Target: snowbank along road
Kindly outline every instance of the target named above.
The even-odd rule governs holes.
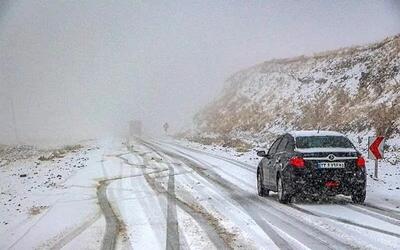
[[[86,167],[75,172],[62,184],[62,188],[47,191],[48,203],[43,212],[33,217],[14,221],[11,217],[9,225],[0,227],[0,249],[29,249],[33,248],[56,249],[255,249],[400,249],[400,210],[381,207],[380,204],[355,205],[347,197],[338,197],[317,203],[313,203],[300,199],[289,205],[279,204],[274,193],[269,197],[258,197],[256,190],[256,165],[251,165],[219,154],[186,147],[175,140],[137,139],[122,142],[117,140],[101,144],[97,150],[88,155],[89,159]]]

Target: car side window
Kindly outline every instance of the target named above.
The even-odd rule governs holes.
[[[281,137],[279,137],[279,138],[275,140],[275,141],[270,148],[268,152],[268,155],[273,156],[275,154],[280,141],[281,141]]]
[[[294,148],[294,141],[293,137],[289,137],[288,140],[288,142],[286,146],[286,151],[289,152],[293,152]]]
[[[286,149],[284,149],[288,152],[292,152],[294,151],[294,147],[295,143],[293,138],[292,137],[288,137],[288,142],[286,146]]]
[[[277,153],[284,152],[287,144],[288,142],[288,140],[286,136],[284,136],[281,141],[278,147],[277,152]]]

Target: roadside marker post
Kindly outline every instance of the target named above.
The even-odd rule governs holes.
[[[368,158],[371,159],[375,160],[375,170],[374,177],[377,178],[378,178],[378,161],[379,159],[383,159],[384,155],[384,148],[383,150],[384,143],[384,137],[382,136],[379,136],[375,137],[368,137]]]

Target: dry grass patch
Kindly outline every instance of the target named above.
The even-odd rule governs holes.
[[[33,207],[29,208],[28,213],[32,216],[37,215],[41,213],[49,207],[47,206],[31,206]]]
[[[83,146],[79,144],[75,144],[77,145],[68,145],[61,147],[63,148],[53,150],[49,152],[45,155],[41,155],[38,159],[38,160],[43,161],[49,161],[58,158],[62,158],[68,153],[72,152],[76,152],[83,148]]]
[[[189,140],[195,142],[205,145],[219,145],[223,147],[234,148],[236,151],[241,152],[246,152],[250,151],[253,147],[252,145],[240,139],[231,138],[227,137],[222,137],[222,136],[214,138],[198,136],[193,136],[195,137],[188,137]]]

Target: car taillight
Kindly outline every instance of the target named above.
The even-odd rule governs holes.
[[[296,157],[292,157],[289,161],[289,164],[294,167],[297,168],[303,168],[305,167],[305,163],[303,158],[302,157],[294,156]]]
[[[325,186],[331,188],[335,187],[339,187],[340,183],[337,181],[327,181],[326,183],[325,181]]]
[[[360,168],[364,168],[365,166],[365,160],[360,154],[356,160],[356,166]]]

